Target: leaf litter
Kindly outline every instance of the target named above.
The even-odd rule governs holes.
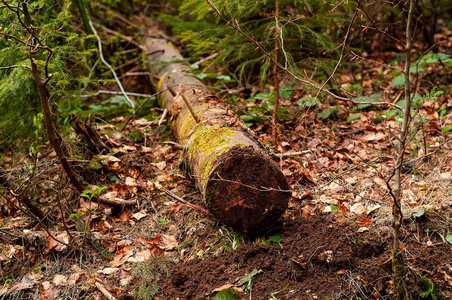
[[[391,293],[390,276],[379,265],[390,257],[392,235],[390,225],[391,203],[386,180],[394,162],[391,152],[397,142],[395,133],[398,126],[393,118],[382,116],[382,111],[370,107],[360,111],[341,112],[344,116],[319,120],[320,107],[307,112],[304,121],[289,119],[281,124],[281,139],[275,147],[275,159],[288,179],[293,192],[288,211],[276,226],[262,237],[245,237],[167,198],[161,190],[167,188],[201,206],[200,197],[190,180],[178,170],[178,161],[182,151],[164,143],[162,135],[151,130],[147,135],[147,142],[129,140],[123,134],[105,132],[116,128],[110,125],[100,128],[108,142],[114,147],[114,155],[95,156],[102,166],[91,186],[105,186],[109,189],[101,196],[108,199],[139,200],[138,206],[118,212],[93,202],[83,200],[72,217],[67,218],[67,232],[62,226],[51,230],[52,238],[40,229],[29,229],[32,220],[6,204],[2,209],[2,222],[9,234],[0,240],[3,284],[0,293],[1,297],[31,298],[37,290],[43,299],[53,299],[90,294],[100,297],[96,283],[103,286],[118,299],[127,299],[144,285],[156,289],[155,299],[202,299],[214,297],[224,290],[233,289],[243,298],[265,299],[272,296],[281,299],[347,299],[359,297],[363,299],[388,299]],[[411,165],[407,165],[403,177],[404,182],[403,199],[406,222],[403,227],[404,248],[410,269],[432,279],[436,288],[448,298],[452,297],[452,261],[450,255],[452,240],[450,220],[452,200],[450,194],[452,171],[450,142],[443,145],[442,152],[422,158],[445,140],[443,127],[451,124],[452,112],[448,111],[442,116],[436,111],[449,100],[442,95],[436,102],[427,101],[418,110],[427,120],[422,131],[428,133],[407,149]],[[270,139],[271,126],[264,123],[251,128],[265,145]],[[156,125],[151,120],[134,120],[126,132]],[[52,195],[46,191],[40,194],[40,202],[51,212]],[[390,84],[384,92],[388,95],[401,95],[396,85]],[[371,80],[364,80],[363,85],[369,95],[373,93]],[[352,81],[351,76],[340,74],[341,82],[344,86]],[[312,96],[301,90],[294,93],[294,98]],[[245,109],[252,105],[240,98],[237,104]],[[146,272],[136,272],[138,266],[154,272],[146,277]],[[368,71],[379,75],[381,70],[375,68]],[[287,153],[303,153],[298,155],[278,156]],[[289,108],[289,100],[280,104]],[[80,228],[81,223],[87,224],[90,228]],[[14,238],[20,233],[24,239]]]

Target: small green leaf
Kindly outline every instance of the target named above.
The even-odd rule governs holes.
[[[413,213],[413,217],[418,218],[419,218],[425,215],[425,210],[424,208],[420,208],[415,212]]]
[[[398,75],[400,76],[396,76],[392,81],[393,85],[397,87],[400,87],[404,85],[405,83],[405,76],[403,75]],[[410,79],[411,81],[411,78]]]
[[[331,116],[333,116],[338,109],[337,106],[335,106],[327,110],[323,111],[317,115],[318,118],[322,120],[324,120],[330,117]]]
[[[269,240],[270,241],[277,243],[279,243],[281,239],[280,235],[274,235],[276,236],[271,236]]]
[[[441,129],[443,133],[446,133],[450,131],[451,129],[452,131],[452,125],[448,125],[442,128]]]
[[[347,122],[350,122],[359,118],[360,118],[361,114],[362,113],[356,113],[351,115],[347,118]]]
[[[82,217],[82,212],[77,212],[79,213],[71,214],[69,217],[73,219],[78,219]]]
[[[446,237],[446,241],[450,243],[452,246],[452,234],[448,234]]]
[[[215,77],[219,80],[230,81],[232,80],[230,76],[220,75],[222,76],[219,76]]]
[[[241,299],[240,292],[233,288],[228,288],[217,293],[212,299],[219,300],[239,300]]]
[[[429,279],[425,277],[422,277],[418,280],[417,285],[424,291],[419,293],[419,295],[423,298],[425,298],[432,294],[434,287],[434,286],[433,282]]]
[[[207,77],[207,74],[201,73],[200,74],[196,74],[196,78],[197,77],[202,80],[203,79]]]

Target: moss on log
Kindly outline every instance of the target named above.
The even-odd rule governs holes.
[[[145,53],[151,53],[147,58],[150,71],[161,79],[154,84],[160,94],[158,102],[172,114],[171,124],[179,143],[184,146],[183,160],[182,164],[185,170],[195,181],[203,196],[204,205],[223,223],[246,233],[259,233],[274,225],[286,208],[291,195],[286,179],[275,163],[246,131],[243,122],[234,114],[226,103],[217,97],[194,75],[185,71],[189,66],[183,62],[183,58],[174,46],[166,40],[154,38],[144,38]],[[174,96],[166,89],[167,85],[181,92],[189,101],[200,122],[196,122],[180,95]]]

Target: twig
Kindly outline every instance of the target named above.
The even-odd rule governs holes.
[[[244,32],[240,27],[239,23],[235,19],[231,21],[225,18],[220,11],[213,2],[212,0],[206,0],[207,4],[213,9],[218,16],[222,19],[231,27],[251,42],[255,44],[268,58],[282,70],[291,77],[300,82],[308,85],[318,90],[325,92],[335,98],[340,100],[349,101],[349,97],[344,97],[336,94],[314,83],[302,78],[298,76],[283,65],[276,61],[272,54],[268,52],[268,50],[257,40],[252,36]]]
[[[100,90],[95,93],[87,95],[80,95],[80,97],[85,98],[97,96],[97,95],[102,94],[121,95],[123,95],[123,93],[119,91],[114,91]],[[126,94],[130,96],[141,97],[152,97],[153,95],[137,93],[130,92],[126,92]]]
[[[109,300],[116,300],[116,298],[106,289],[104,285],[100,284],[99,282],[95,282],[96,287],[100,290],[103,295]]]
[[[165,194],[166,194],[172,198],[182,203],[189,208],[196,210],[200,213],[207,216],[213,216],[210,211],[200,206],[196,205],[193,204],[176,195],[170,191],[166,189],[164,189]]]
[[[98,42],[99,53],[101,61],[109,68],[113,75],[122,93],[131,107],[134,108],[135,106],[133,102],[130,99],[124,89],[116,73],[112,67],[105,59],[103,55],[102,42],[96,30],[93,25],[91,20],[89,20],[89,24],[92,30],[96,36],[96,38]]]
[[[182,98],[189,110],[192,116],[198,124],[201,121],[194,111],[189,101],[185,96],[184,94],[184,90],[183,85],[180,85],[179,88],[179,93],[178,93]],[[173,88],[170,87],[172,86],[167,85],[167,90],[171,93],[173,97],[176,97],[177,95]]]
[[[311,151],[313,150],[304,150],[306,151],[292,152],[282,153],[278,154],[274,154],[276,157],[281,158],[286,157],[290,157],[302,155],[313,152]]]
[[[0,66],[0,70],[4,70],[17,68],[20,66],[15,65],[11,65],[13,66],[1,67]]]
[[[169,111],[165,108],[160,119],[158,123],[158,126],[162,126],[161,125],[165,120],[165,118],[168,112]]]
[[[205,62],[214,58],[223,52],[225,50],[222,50],[202,59],[197,62],[196,62],[191,65],[200,65]]]
[[[403,48],[405,48],[405,45],[399,40],[395,37],[380,29],[379,29],[375,23],[367,13],[362,5],[362,1],[358,1],[358,9],[363,12],[368,20],[372,23],[373,26],[374,27],[370,29],[374,29],[380,33],[388,37],[397,43]],[[365,28],[370,28],[368,27],[367,27]]]

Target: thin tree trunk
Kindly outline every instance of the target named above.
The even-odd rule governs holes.
[[[393,244],[393,278],[394,286],[393,299],[397,300],[406,299],[410,299],[410,291],[407,290],[405,283],[407,271],[408,269],[401,249],[400,248],[400,229],[403,221],[402,204],[402,196],[401,173],[409,128],[411,116],[411,105],[410,70],[412,29],[413,11],[415,0],[410,0],[406,32],[406,38],[405,55],[406,59],[404,71],[405,81],[405,97],[406,103],[403,115],[402,129],[400,133],[397,159],[395,167],[395,191],[393,199],[394,203],[392,208],[393,224],[393,233],[394,237]]]
[[[276,146],[277,140],[277,112],[279,104],[279,90],[278,71],[278,67],[276,63],[273,64],[273,75],[275,90],[274,100],[274,104],[272,120],[272,136],[273,146],[277,147]],[[275,53],[274,58],[275,62],[278,62],[279,44],[279,27],[278,23],[279,19],[279,0],[276,0],[275,5],[275,21],[276,19],[275,28]]]

